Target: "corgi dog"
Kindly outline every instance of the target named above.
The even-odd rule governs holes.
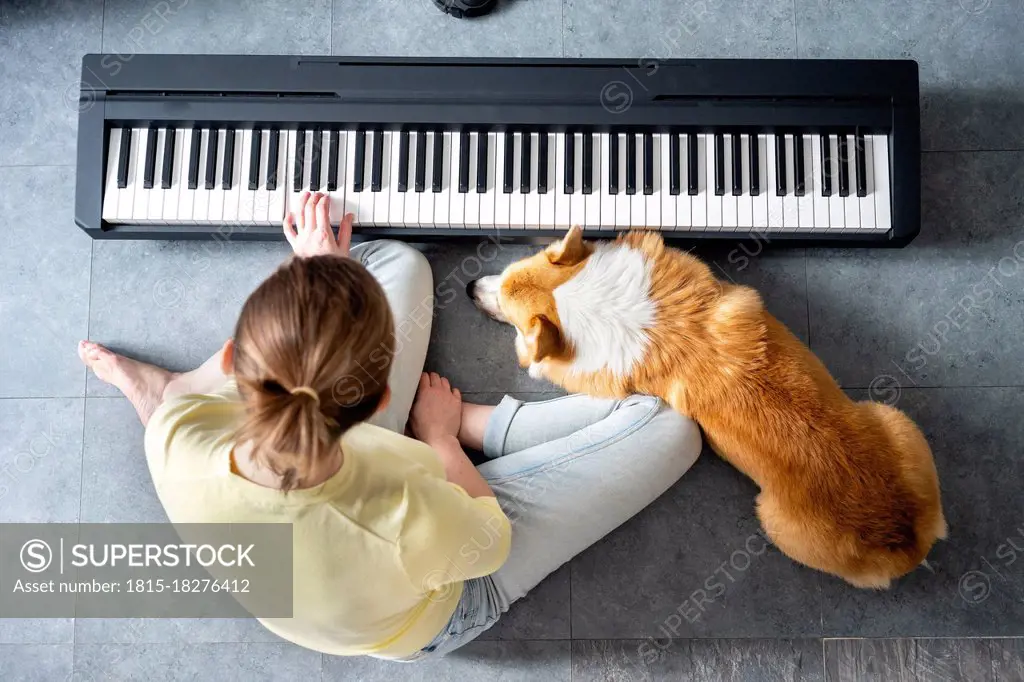
[[[635,393],[655,395],[700,425],[711,448],[759,485],[755,511],[766,533],[783,553],[802,564],[835,575],[861,588],[884,588],[922,563],[935,541],[946,536],[937,472],[928,443],[919,429],[904,413],[886,404],[854,401],[847,397],[815,355],[765,309],[756,290],[720,281],[697,257],[666,246],[657,232],[632,231],[611,242],[588,243],[577,226],[540,253],[509,265],[502,274],[474,280],[466,291],[486,314],[515,328],[518,360],[534,377],[545,378],[571,392],[619,398]]]

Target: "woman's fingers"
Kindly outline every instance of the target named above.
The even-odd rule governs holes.
[[[306,230],[309,223],[307,219],[306,209],[310,196],[310,192],[305,192],[300,196],[295,219],[298,233],[300,233]]]
[[[283,231],[288,242],[290,244],[294,246],[294,241],[297,237],[297,234],[294,223],[294,216],[292,213],[288,213],[285,217],[283,223]]]
[[[304,193],[302,201],[305,225],[304,226],[306,230],[313,230],[317,227],[315,211],[315,196],[313,196],[308,193]]]
[[[330,201],[327,195],[318,193],[316,200],[316,213],[318,226],[322,228],[325,232],[330,233],[331,226],[329,212]]]
[[[348,212],[341,220],[338,232],[338,244],[343,256],[349,256],[353,229],[354,214]]]

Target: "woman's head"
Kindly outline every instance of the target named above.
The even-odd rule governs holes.
[[[353,260],[331,256],[296,258],[283,265],[251,294],[242,309],[234,335],[233,370],[248,414],[238,433],[238,442],[252,442],[255,459],[282,477],[282,489],[298,488],[314,472],[336,456],[339,436],[352,426],[371,417],[388,399],[388,376],[394,352],[394,335],[391,311],[382,288],[366,269]]]

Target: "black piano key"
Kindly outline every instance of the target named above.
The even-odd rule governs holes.
[[[524,132],[522,136],[521,154],[520,193],[525,194],[529,193],[531,189],[531,174],[532,152],[532,135]]]
[[[785,150],[785,135],[781,134],[775,134],[775,164],[776,192],[777,196],[785,196],[787,192],[787,187],[786,178],[787,170]]]
[[[374,131],[371,164],[371,192],[381,192],[383,184],[383,141],[384,137],[383,130],[379,129]]]
[[[310,170],[310,183],[309,188],[311,192],[318,192],[321,186],[321,172],[322,164],[321,160],[322,150],[322,130],[318,129],[314,129],[312,133],[311,167]]]
[[[226,130],[225,153],[223,163],[222,189],[227,190],[232,189],[233,166],[234,160],[234,151],[236,131],[233,129]]]
[[[215,185],[216,173],[217,153],[219,145],[218,140],[221,131],[215,129],[210,129],[207,140],[207,153],[204,184],[205,190],[213,190]]]
[[[565,194],[573,194],[575,189],[574,185],[575,169],[575,135],[567,131],[564,136],[564,153],[565,157],[564,164],[564,190]]]
[[[468,193],[469,185],[470,147],[470,135],[468,131],[460,132],[460,150],[458,180],[458,193]]]
[[[548,190],[548,168],[549,150],[548,133],[540,132],[538,139],[538,188],[537,190],[539,194],[546,194]]]
[[[477,166],[476,189],[476,193],[486,193],[488,180],[488,135],[485,131],[478,134],[477,157]]]
[[[416,156],[414,187],[415,191],[421,193],[425,191],[426,165],[427,133],[421,130],[417,133]]]
[[[504,134],[504,150],[505,148],[504,158],[503,193],[512,193],[514,182],[514,133],[507,131]]]
[[[689,133],[687,137],[688,190],[688,196],[696,196],[698,193],[699,164],[698,151],[698,141],[696,133]]]
[[[636,162],[637,158],[636,145],[636,136],[632,133],[626,133],[626,140],[625,162],[626,172],[626,184],[625,193],[633,196],[636,192]]]
[[[409,162],[410,149],[409,130],[401,130],[399,138],[399,162],[397,190],[402,193],[407,192],[408,188]]]
[[[364,189],[364,177],[366,146],[366,134],[365,130],[357,130],[355,134],[355,146],[353,164],[353,192],[362,192]]]
[[[805,195],[806,191],[806,183],[805,152],[803,135],[799,134],[794,134],[794,143],[795,183],[794,192],[796,196],[801,197]]]
[[[327,190],[329,192],[337,191],[338,170],[340,146],[340,138],[339,131],[335,129],[330,131],[329,136],[328,167]]]
[[[152,127],[148,131],[146,146],[144,173],[144,189],[152,189],[154,181],[157,139],[157,129]]]
[[[740,196],[742,193],[742,157],[741,138],[739,134],[731,134],[731,170],[732,196]]]
[[[714,192],[716,196],[723,196],[725,192],[724,153],[724,137],[722,133],[716,133],[714,136],[714,152],[715,156],[714,161]]]
[[[162,189],[171,189],[173,170],[173,163],[175,148],[176,132],[172,127],[165,129],[165,137],[164,154],[162,162],[161,185]]]
[[[266,180],[266,191],[276,191],[278,180],[279,151],[280,141],[280,135],[278,129],[271,129],[268,141],[268,160]]]
[[[130,128],[122,128],[118,152],[117,183],[118,188],[123,189],[127,187],[128,176],[129,158],[133,130]],[[198,149],[194,147],[194,152]]]
[[[258,181],[259,177],[259,166],[261,154],[262,138],[262,132],[258,129],[253,129],[251,135],[251,143],[249,152],[250,158],[249,165],[248,188],[250,191],[258,189],[259,185]]]
[[[679,135],[672,132],[669,136],[670,175],[669,182],[671,195],[679,195],[681,192],[681,163],[680,152],[681,152]]]
[[[857,132],[855,135],[855,160],[856,182],[856,192],[858,197],[865,197],[867,194],[866,179],[866,160],[865,141],[863,133]]]
[[[296,133],[296,147],[294,151],[293,176],[293,192],[300,192],[303,188],[304,160],[305,154],[305,129],[299,129]]]
[[[189,190],[196,190],[198,187],[200,150],[202,138],[202,132],[200,128],[194,127],[191,132],[191,141],[189,159],[189,166],[187,184]]]
[[[648,195],[653,194],[654,169],[653,150],[653,133],[643,133],[643,194]]]
[[[820,148],[822,175],[822,196],[827,197],[832,195],[832,182],[831,161],[832,155],[830,141],[828,135],[820,135]]]
[[[593,155],[593,137],[592,133],[588,132],[583,134],[583,149],[582,192],[586,195],[592,194],[594,182],[593,179],[594,174]]]
[[[839,176],[839,197],[848,197],[850,192],[849,163],[849,152],[846,134],[838,134],[838,154]]]
[[[752,133],[748,137],[749,145],[750,177],[750,192],[751,196],[758,196],[760,193],[760,176],[759,153],[759,136]]]
[[[434,141],[432,173],[432,184],[431,191],[434,193],[442,192],[443,176],[444,144],[444,134],[438,129],[434,134]]]
[[[618,194],[620,178],[619,177],[619,135],[612,132],[609,136],[609,156],[608,160],[609,168],[609,183],[608,192],[613,195]]]

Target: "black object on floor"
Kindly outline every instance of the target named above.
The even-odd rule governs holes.
[[[457,18],[470,18],[484,15],[492,11],[497,4],[497,0],[434,0],[434,4],[445,13]]]

